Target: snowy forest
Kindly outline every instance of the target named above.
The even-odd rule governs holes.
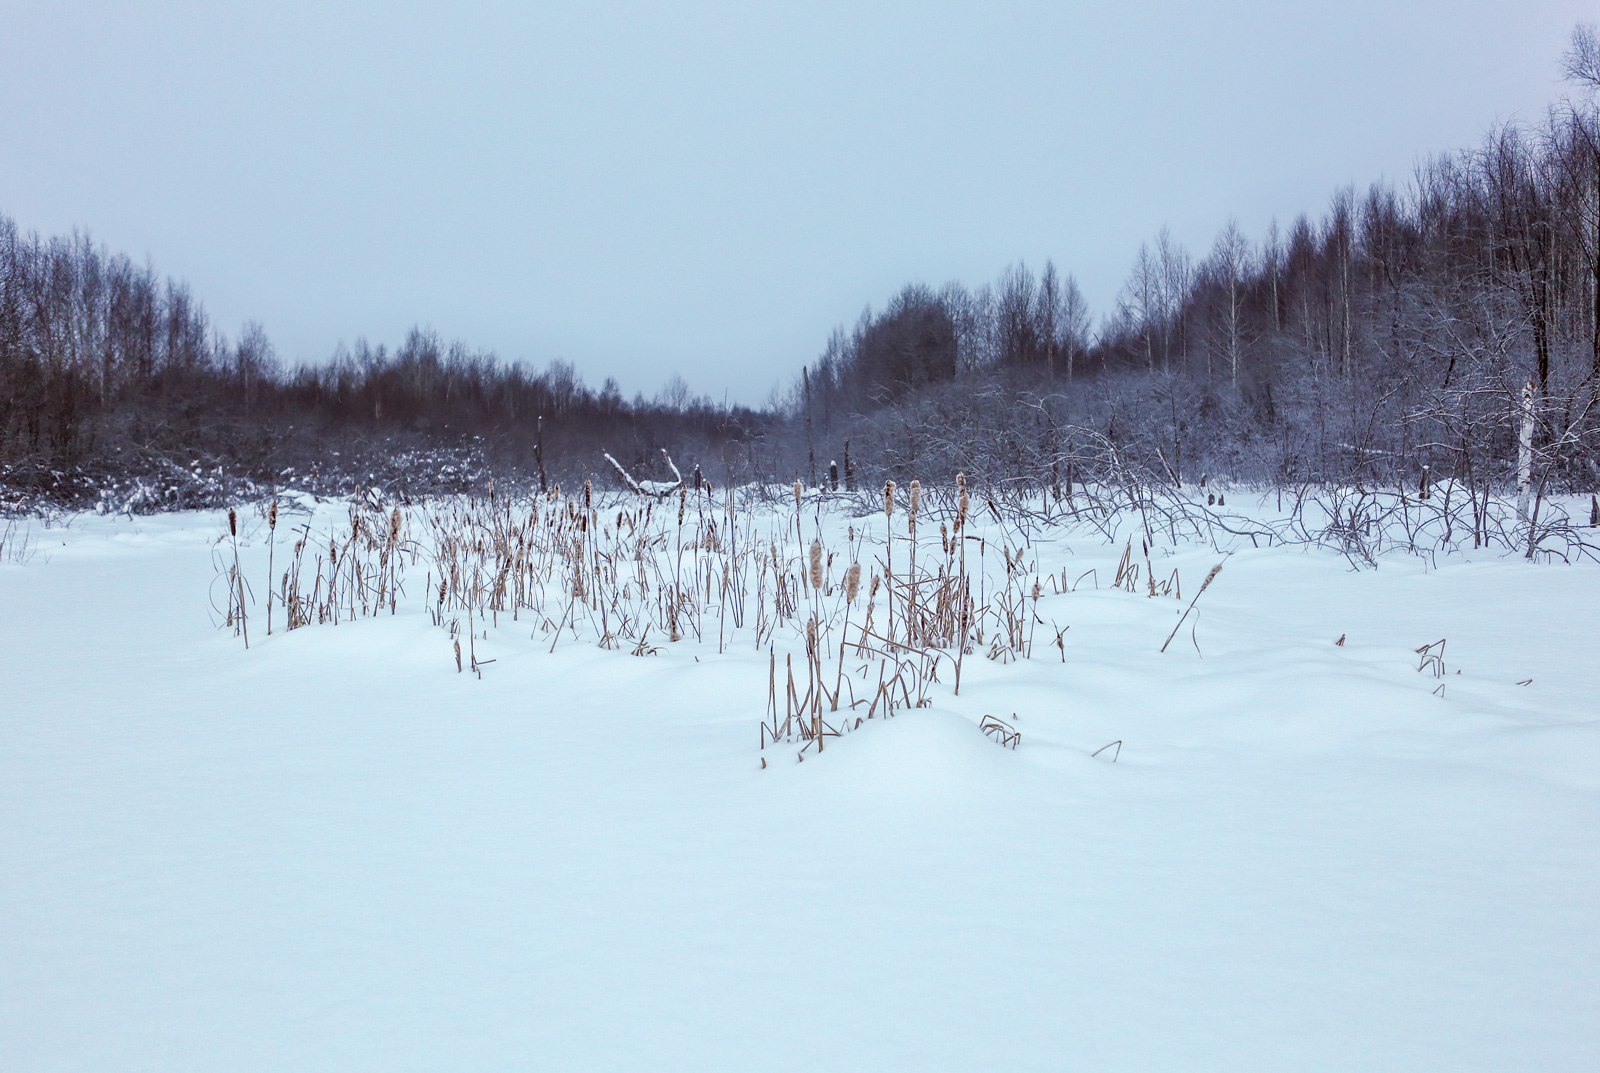
[[[1264,483],[1414,481],[1425,471],[1498,486],[1518,479],[1518,463],[1574,489],[1589,489],[1597,479],[1595,393],[1600,364],[1600,146],[1594,113],[1571,108],[1552,112],[1541,127],[1502,126],[1477,149],[1428,161],[1406,189],[1382,184],[1336,192],[1320,219],[1303,216],[1253,242],[1232,222],[1198,259],[1163,233],[1140,248],[1116,308],[1095,334],[1076,283],[1047,263],[1038,277],[1019,264],[985,287],[907,287],[880,312],[833,336],[823,356],[803,377],[797,410],[823,441],[852,438],[856,452],[898,473],[964,471],[995,481],[1036,481],[1073,463],[1087,435],[1116,447],[1125,464],[1175,483],[1211,472]]]
[[[0,244],[0,1071],[500,1069],[731,1071],[1600,1070],[1600,362],[1600,27],[1578,26],[1565,59],[1570,97],[1550,108],[1550,51],[1568,24],[1502,5],[1455,12],[1192,5],[1151,16],[1133,5],[850,5],[506,5],[348,11],[220,4],[93,19],[35,4],[0,70],[28,129]],[[227,273],[204,285],[108,240],[29,229],[82,211],[210,263],[253,275],[243,306]],[[1078,151],[1082,116],[1055,107],[1093,91],[1111,142],[1147,155]],[[1368,140],[1412,174],[1337,189]],[[1537,110],[1485,130],[1505,91]],[[137,152],[80,133],[126,125]],[[599,363],[550,362],[558,338]],[[1112,101],[1113,76],[1157,101]],[[1197,91],[1175,111],[1160,78]],[[85,145],[114,166],[79,176]]]
[[[624,399],[612,380],[595,391],[564,361],[536,371],[417,328],[395,349],[359,341],[319,364],[285,368],[260,324],[226,337],[186,286],[78,234],[44,239],[0,215],[0,482],[7,502],[120,498],[151,509],[296,479],[334,490],[373,481],[404,491],[464,490],[489,479],[529,483],[613,472],[602,460],[609,451],[642,480],[658,474],[662,448],[716,481],[947,479],[960,470],[979,483],[1055,487],[1108,465],[1173,485],[1211,473],[1280,487],[1308,482],[1409,484],[1449,476],[1471,486],[1590,493],[1599,482],[1596,398],[1600,377],[1600,119],[1592,106],[1567,102],[1536,124],[1503,124],[1474,148],[1427,160],[1409,182],[1335,191],[1324,211],[1250,237],[1231,221],[1204,254],[1188,252],[1165,231],[1140,247],[1116,305],[1096,323],[1072,275],[1047,262],[1037,275],[1020,262],[984,286],[912,284],[832,337],[787,393],[759,409],[715,404],[676,378],[654,398]],[[1579,33],[1566,65],[1573,82],[1600,86],[1594,39]]]

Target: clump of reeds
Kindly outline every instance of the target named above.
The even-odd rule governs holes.
[[[19,527],[15,520],[7,520],[0,532],[0,562],[12,562],[19,565],[25,564],[33,556],[33,535],[26,526]]]
[[[761,514],[739,512],[731,487],[724,511],[710,500],[689,515],[686,484],[677,486],[678,510],[669,512],[660,499],[611,505],[591,481],[568,497],[557,489],[523,498],[498,488],[493,496],[433,500],[420,504],[421,534],[411,540],[404,511],[352,512],[348,525],[295,533],[293,558],[271,600],[283,604],[291,627],[396,610],[406,568],[425,558],[429,572],[421,603],[460,647],[459,668],[482,673],[473,640],[504,610],[528,620],[533,637],[546,636],[552,648],[564,633],[638,656],[658,651],[649,636],[704,642],[703,617],[717,615],[719,652],[726,646],[728,625],[760,647],[804,644],[808,652],[807,674],[792,666],[788,718],[763,731],[763,739],[795,735],[818,744],[862,719],[930,703],[939,660],[954,654],[958,690],[966,651],[981,645],[996,659],[1028,658],[1044,588],[1027,553],[1027,533],[1005,533],[992,577],[983,555],[988,536],[968,533],[973,492],[964,475],[957,476],[952,514],[938,522],[941,555],[924,555],[918,540],[930,489],[908,480],[905,534],[894,535],[896,484],[883,483],[884,534],[851,528],[838,579],[821,526],[805,540],[803,481],[792,485],[795,521],[764,533]],[[895,565],[892,544],[909,539],[908,556]],[[876,616],[878,595],[888,599],[887,627]],[[848,721],[830,727],[827,711],[843,711]],[[826,686],[825,664],[836,660],[833,687]],[[1011,523],[990,504],[1001,531]],[[844,661],[852,651],[861,666],[853,672]],[[979,557],[969,563],[965,546],[971,540]]]
[[[1436,642],[1422,646],[1415,650],[1420,657],[1418,672],[1431,672],[1435,678],[1443,677],[1446,672],[1443,656],[1446,644],[1446,639],[1442,639]]]
[[[991,715],[985,714],[980,723],[980,730],[987,736],[1002,746],[1015,750],[1020,743],[1020,732],[1012,725]]]

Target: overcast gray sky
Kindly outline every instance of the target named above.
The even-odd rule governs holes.
[[[1494,121],[1537,117],[1564,92],[1557,63],[1575,21],[1596,16],[1591,5],[1563,0],[1294,3],[758,3],[588,4],[84,3],[0,1],[0,210],[44,234],[79,228],[188,282],[225,333],[258,318],[288,362],[323,360],[340,340],[397,343],[413,323],[535,365],[570,359],[593,386],[614,375],[630,397],[680,372],[696,392],[756,403],[820,352],[829,330],[911,281],[984,283],[1017,258],[1075,273],[1098,318],[1110,307],[1139,245],[1165,224],[1197,255],[1231,214],[1257,239],[1269,219],[1319,212],[1338,185],[1405,178],[1423,155],[1475,143]]]

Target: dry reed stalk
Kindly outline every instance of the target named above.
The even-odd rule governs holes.
[[[869,587],[867,608],[861,635],[856,647],[856,652],[858,656],[866,655],[867,647],[866,639],[871,629],[876,595],[880,586],[880,577],[873,573]]]
[[[795,529],[797,543],[803,545],[802,522],[803,486],[801,480],[795,479],[793,486],[793,495],[795,503]],[[778,560],[775,544],[773,554],[773,562],[776,573]]]
[[[270,504],[268,512],[269,534],[269,571],[267,593],[267,632],[270,637],[272,631],[272,607],[275,545],[275,531],[278,514],[278,503],[275,497]]]
[[[787,741],[791,732],[791,726],[796,714],[796,703],[798,699],[794,684],[792,657],[792,653],[786,655],[786,715],[783,733]]]
[[[1131,562],[1131,538],[1130,536],[1118,565],[1113,587],[1119,589],[1126,587],[1129,592],[1134,591],[1134,582],[1137,572],[1137,566]]]
[[[960,594],[957,609],[959,631],[954,688],[954,695],[959,696],[960,685],[965,653],[968,646],[968,633],[971,623],[970,607],[971,603],[970,586],[966,565],[964,528],[970,512],[970,499],[964,473],[958,472],[956,479],[958,494],[958,507],[956,519],[952,529],[952,541],[959,546],[958,562]]]
[[[769,693],[767,705],[767,713],[772,721],[772,737],[775,743],[777,739],[775,662],[775,646],[769,653]],[[760,747],[764,750],[767,732],[767,725],[763,720]]]
[[[1178,630],[1186,619],[1200,597],[1222,570],[1223,565],[1220,561],[1209,571],[1195,595],[1167,639],[1161,647],[1160,652],[1164,653]]]
[[[895,483],[891,480],[884,485],[884,513],[886,521],[885,551],[886,555],[884,578],[889,621],[888,632],[891,638],[894,634],[894,612],[892,554],[892,521],[894,502]]]
[[[1422,646],[1414,651],[1420,656],[1418,671],[1431,670],[1435,678],[1443,677],[1447,671],[1442,657],[1446,643],[1446,639],[1442,639],[1436,642]]]
[[[847,642],[850,609],[858,595],[860,578],[860,563],[855,561],[846,571],[844,582],[846,604],[844,617],[840,635],[837,670],[835,687],[832,693],[832,710],[837,711],[842,684],[845,649]]]
[[[817,744],[819,753],[823,751],[824,745],[821,724],[820,708],[821,680],[821,658],[816,617],[811,617],[807,624],[808,692],[811,700],[812,734]]]
[[[237,537],[238,524],[236,511],[230,507],[228,514],[230,534],[234,556],[233,575],[230,586],[230,590],[236,590],[239,630],[243,637],[246,649],[249,648],[244,581],[240,566]],[[230,591],[230,601],[234,592]]]
[[[1015,750],[1020,742],[1020,733],[1010,724],[991,715],[985,714],[982,719],[980,727],[981,732],[1004,747],[1008,747]]]
[[[918,616],[912,615],[917,573],[916,559],[917,547],[917,523],[921,499],[921,486],[919,480],[913,480],[910,485],[908,511],[908,576],[910,587],[906,591],[905,624],[907,643],[917,644],[922,639],[917,628]]]

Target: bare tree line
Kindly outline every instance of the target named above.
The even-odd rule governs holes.
[[[1563,102],[1536,125],[1502,125],[1475,149],[1431,159],[1403,190],[1384,184],[1336,192],[1320,220],[1304,216],[1252,243],[1231,220],[1205,255],[1194,259],[1165,231],[1140,249],[1115,309],[1092,340],[1076,285],[1049,265],[1038,281],[1020,264],[981,289],[907,287],[880,313],[834,334],[794,401],[827,456],[849,441],[856,463],[894,474],[960,469],[999,481],[1052,482],[1063,469],[1088,464],[1075,446],[1098,436],[1147,475],[1175,483],[1211,472],[1264,482],[1410,482],[1453,477],[1476,490],[1515,485],[1525,498],[1555,489],[1591,491],[1597,486],[1596,390],[1600,383],[1600,125],[1593,99]],[[1593,28],[1578,27],[1565,63],[1568,75],[1589,93],[1600,88],[1600,51]]]
[[[624,400],[613,381],[591,390],[568,363],[534,370],[416,329],[394,350],[359,342],[317,366],[284,369],[260,324],[226,339],[183,285],[81,236],[43,239],[0,221],[0,498],[71,497],[135,476],[181,483],[201,468],[262,485],[294,481],[469,487],[492,478],[547,483],[584,474],[619,480],[603,456],[609,452],[640,481],[658,477],[662,449],[708,479],[854,486],[889,479],[969,477],[996,487],[1058,488],[1116,473],[1175,485],[1218,474],[1285,487],[1311,482],[1402,487],[1453,478],[1474,496],[1516,488],[1528,512],[1548,493],[1600,487],[1596,404],[1600,365],[1600,53],[1593,28],[1578,27],[1565,62],[1567,75],[1590,96],[1555,107],[1540,123],[1498,127],[1476,148],[1427,161],[1407,186],[1337,191],[1318,220],[1304,216],[1253,241],[1230,221],[1204,256],[1193,257],[1165,230],[1140,248],[1116,306],[1096,327],[1074,278],[1047,261],[1038,275],[1020,262],[987,285],[906,286],[883,309],[834,332],[786,401],[760,410],[711,404],[676,377],[656,400]]]
[[[647,473],[664,446],[724,473],[735,463],[745,468],[740,446],[772,425],[771,416],[745,408],[720,406],[692,395],[679,377],[656,400],[624,400],[614,380],[590,389],[570,363],[556,361],[538,372],[415,328],[395,350],[358,341],[319,365],[285,369],[261,325],[248,322],[234,341],[218,332],[185,286],[96,245],[84,234],[46,239],[20,233],[14,221],[0,214],[0,499],[16,505],[35,499],[77,502],[119,487],[137,489],[144,507],[171,506],[228,494],[229,489],[308,481],[334,490],[374,480],[421,490],[470,487],[498,476],[547,483],[585,473],[608,450]]]

